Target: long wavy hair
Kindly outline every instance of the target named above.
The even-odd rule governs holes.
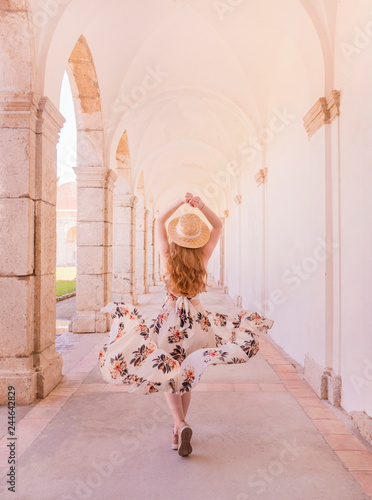
[[[202,248],[188,248],[180,246],[172,241],[170,244],[170,249],[166,264],[166,268],[163,279],[167,286],[168,290],[177,294],[187,296],[193,296],[200,292],[206,291],[207,282],[207,273],[204,262]]]

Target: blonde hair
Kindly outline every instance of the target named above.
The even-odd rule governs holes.
[[[202,247],[198,248],[188,248],[180,246],[172,241],[170,244],[166,265],[166,271],[163,276],[163,280],[167,285],[169,291],[178,294],[186,296],[193,296],[200,292],[206,291],[207,282],[206,284],[207,273],[204,262]]]

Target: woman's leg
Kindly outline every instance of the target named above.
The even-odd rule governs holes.
[[[190,404],[191,398],[191,391],[187,391],[189,392],[185,392],[181,397],[182,397],[182,403],[184,416],[186,419],[187,412]]]
[[[174,421],[175,431],[182,420],[183,421],[185,418],[182,401],[182,397],[180,394],[164,393],[167,402],[172,414]]]

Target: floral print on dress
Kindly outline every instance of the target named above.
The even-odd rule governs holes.
[[[216,313],[214,317],[214,324],[217,326],[226,326],[227,322],[227,318],[228,316],[224,314]]]
[[[217,359],[221,361],[225,361],[225,357],[229,354],[226,352],[220,352],[220,350],[214,349],[209,349],[204,352],[203,355],[205,359],[204,360],[205,363],[212,361],[214,361]]]
[[[223,345],[223,338],[220,336],[216,334],[215,333],[216,346],[218,347]]]
[[[188,338],[187,329],[182,330],[176,327],[172,327],[167,331],[171,334],[168,337],[168,342],[171,343],[176,343],[180,341],[185,338]]]
[[[167,373],[174,369],[177,364],[175,360],[171,357],[164,354],[162,354],[153,360],[154,362],[153,367],[157,367],[158,369],[164,371],[162,372]]]
[[[140,335],[144,337],[145,341],[148,337],[149,339],[149,329],[147,325],[143,324],[140,324],[135,327],[135,331],[140,334]]]
[[[149,343],[148,345],[144,344],[140,346],[137,350],[133,351],[134,358],[131,359],[130,364],[132,364],[136,367],[140,366],[143,362],[148,356],[150,354],[154,352],[156,348],[156,344]]]
[[[183,306],[177,309],[180,321],[180,327],[183,328],[187,325],[187,328],[192,328],[193,323],[193,319],[190,313],[190,311],[186,312],[186,310]]]
[[[125,359],[124,358],[122,353],[118,353],[115,357],[110,359],[110,373],[112,377],[112,378],[116,380],[119,376],[121,377],[125,376],[128,372],[127,371],[127,364]]]
[[[202,329],[203,330],[208,331],[208,329],[211,325],[207,315],[205,315],[200,312],[199,312],[196,319],[196,322],[199,323]]]
[[[118,329],[118,333],[117,334],[116,339],[124,335],[125,331],[124,328],[124,324],[122,321],[119,325]]]
[[[153,329],[154,333],[158,334],[161,328],[161,327],[168,318],[169,316],[169,311],[165,310],[166,306],[164,304],[161,312],[153,322],[149,329]]]
[[[273,321],[262,317],[257,312],[242,310],[234,317],[219,311],[214,312],[205,309],[202,303],[193,304],[190,298],[183,297],[179,308],[175,303],[178,297],[168,293],[166,299],[172,298],[173,304],[164,303],[155,319],[149,320],[132,304],[120,302],[110,302],[100,311],[110,314],[113,319],[108,341],[103,345],[98,358],[98,364],[101,375],[106,382],[114,384],[124,384],[130,392],[137,391],[143,394],[152,394],[160,391],[180,394],[190,391],[198,384],[205,369],[211,365],[245,363],[259,352],[259,335],[273,326]]]
[[[184,392],[188,392],[191,388],[192,383],[195,379],[195,372],[193,367],[192,366],[188,366],[183,370],[182,375],[182,380],[183,378],[182,384],[182,388],[179,390],[183,393]]]
[[[171,356],[177,361],[181,364],[184,359],[187,357],[185,349],[182,346],[178,345],[173,349],[172,353],[171,351]]]

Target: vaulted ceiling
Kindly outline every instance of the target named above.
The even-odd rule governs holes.
[[[124,130],[127,134],[131,161],[133,189],[142,172],[147,197],[162,205],[186,188],[202,195],[213,188],[217,176],[226,170],[226,165],[235,162],[254,171],[262,167],[263,159],[259,154],[251,164],[242,152],[244,141],[256,138],[260,130],[268,126],[274,111],[292,109],[304,114],[316,99],[332,88],[332,50],[337,1],[307,0],[220,0],[156,0],[131,1],[127,0],[85,0],[60,2],[54,12],[49,13],[44,23],[36,24],[41,9],[39,0],[32,0],[38,71],[38,92],[48,96],[58,105],[61,82],[69,58],[79,37],[84,36],[93,60],[100,92],[102,118],[104,125],[104,162],[115,169],[117,148]],[[221,190],[213,199],[216,208],[223,208],[230,193],[238,192],[239,176],[234,176],[228,186],[220,182]]]

